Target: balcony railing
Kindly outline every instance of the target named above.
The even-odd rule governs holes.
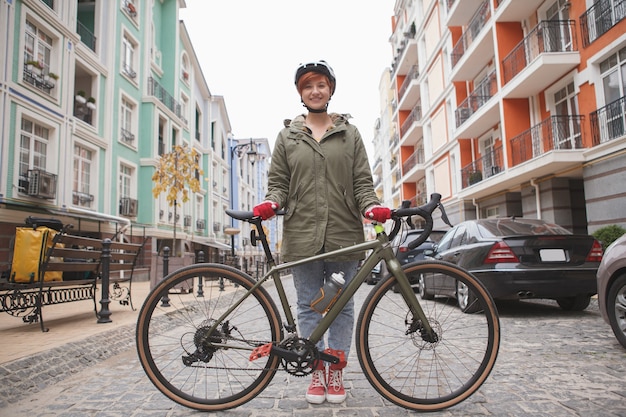
[[[583,149],[582,141],[581,126],[584,116],[580,115],[564,115],[562,116],[552,116],[546,119],[539,124],[532,127],[511,140],[512,166],[514,166],[554,150]]]
[[[135,139],[135,135],[131,132],[123,128],[121,128],[121,140],[125,143],[130,145],[131,143],[132,145]]]
[[[540,22],[502,61],[504,83],[507,83],[518,74],[539,56],[544,53],[571,52],[577,50],[575,33],[574,28],[574,21],[549,20]]]
[[[463,33],[461,38],[454,47],[451,54],[452,67],[454,68],[461,59],[481,31],[486,26],[486,22],[491,18],[491,12],[488,1],[486,0],[481,5],[475,13],[466,29]]]
[[[204,230],[206,227],[206,223],[204,219],[197,219],[196,222],[196,229],[199,230]]]
[[[418,78],[419,74],[419,69],[417,65],[413,65],[410,69],[403,82],[399,90],[398,91],[398,101],[402,101],[401,100],[404,95],[404,94],[413,80]]]
[[[85,26],[79,21],[77,21],[77,32],[81,38],[81,42],[91,49],[91,50],[95,52],[96,46],[96,36]]]
[[[152,77],[148,77],[148,94],[155,97],[160,101],[170,110],[178,116],[182,121],[186,121],[185,120],[181,112],[182,107],[167,90],[158,83],[159,82]]]
[[[593,146],[595,146],[626,135],[626,95],[612,102],[590,114],[591,129]]]
[[[403,137],[413,124],[418,121],[422,119],[421,108],[421,102],[418,103],[412,110],[406,120],[402,123],[400,131],[401,136]]]
[[[410,171],[414,167],[418,164],[424,164],[424,151],[423,147],[419,147],[417,150],[406,159],[402,165],[402,174],[404,175]]]
[[[614,1],[612,6],[611,2],[603,1],[597,1],[581,15],[580,19],[583,47],[587,47],[597,39],[626,17],[626,0]]]
[[[462,187],[465,188],[467,187],[499,173],[503,170],[503,156],[502,147],[498,146],[485,155],[462,168],[461,173]]]
[[[456,127],[460,126],[476,112],[497,93],[497,83],[495,70],[486,77],[460,105],[455,111]]]

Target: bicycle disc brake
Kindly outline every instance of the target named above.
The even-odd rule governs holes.
[[[407,329],[404,335],[410,335],[413,343],[418,348],[427,350],[434,349],[441,340],[442,334],[442,328],[440,323],[433,318],[429,318],[428,321],[432,329],[432,334],[427,331],[421,320],[415,317],[408,317],[412,314],[409,312],[405,320],[405,325],[407,325]]]
[[[194,352],[190,353],[186,350],[185,351],[190,354],[181,356],[184,366],[191,366],[196,362],[203,362],[208,363],[212,358],[217,349],[211,344],[224,342],[227,337],[230,333],[229,324],[226,322],[212,332],[210,330],[213,324],[214,320],[208,320],[201,324],[196,331],[193,338],[193,342],[196,349]]]
[[[303,377],[312,373],[316,368],[319,361],[319,352],[314,344],[307,339],[301,338],[290,338],[280,343],[279,348],[290,352],[293,354],[281,356],[281,361],[283,368],[290,374],[299,377]]]

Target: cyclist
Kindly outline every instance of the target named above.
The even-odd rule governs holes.
[[[332,69],[324,60],[299,65],[295,75],[295,85],[307,113],[285,121],[285,127],[279,132],[273,152],[268,178],[268,191],[263,202],[254,207],[254,214],[265,219],[272,217],[276,209],[284,207],[282,254],[284,261],[293,261],[359,243],[364,240],[362,216],[382,223],[390,218],[390,209],[381,205],[374,191],[371,172],[365,148],[359,130],[348,122],[350,115],[327,112],[328,104],[335,91],[336,79]],[[342,379],[351,345],[354,321],[354,302],[350,301],[328,330],[326,351],[340,358],[340,362],[326,367],[322,361],[312,373],[312,380],[306,394],[307,401],[314,404],[344,402],[346,394]],[[358,258],[330,259],[291,268],[297,296],[297,317],[301,335],[308,337],[321,319],[322,315],[310,308],[311,302],[328,277],[335,272],[343,271],[347,286],[356,273],[359,260],[363,258],[364,253]],[[324,350],[324,342],[320,341],[317,349]]]

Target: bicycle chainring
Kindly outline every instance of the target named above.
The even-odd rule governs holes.
[[[280,347],[284,349],[288,350],[297,354],[297,359],[293,360],[281,359],[282,366],[288,373],[297,377],[303,377],[311,374],[317,367],[319,360],[319,352],[315,345],[307,339],[294,337],[281,342]]]

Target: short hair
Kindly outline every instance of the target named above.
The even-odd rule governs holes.
[[[303,88],[306,83],[318,78],[321,78],[325,80],[329,86],[331,91],[332,96],[333,86],[330,80],[326,75],[316,72],[308,72],[301,76],[298,81],[297,88],[298,93],[302,93],[301,92]]]

